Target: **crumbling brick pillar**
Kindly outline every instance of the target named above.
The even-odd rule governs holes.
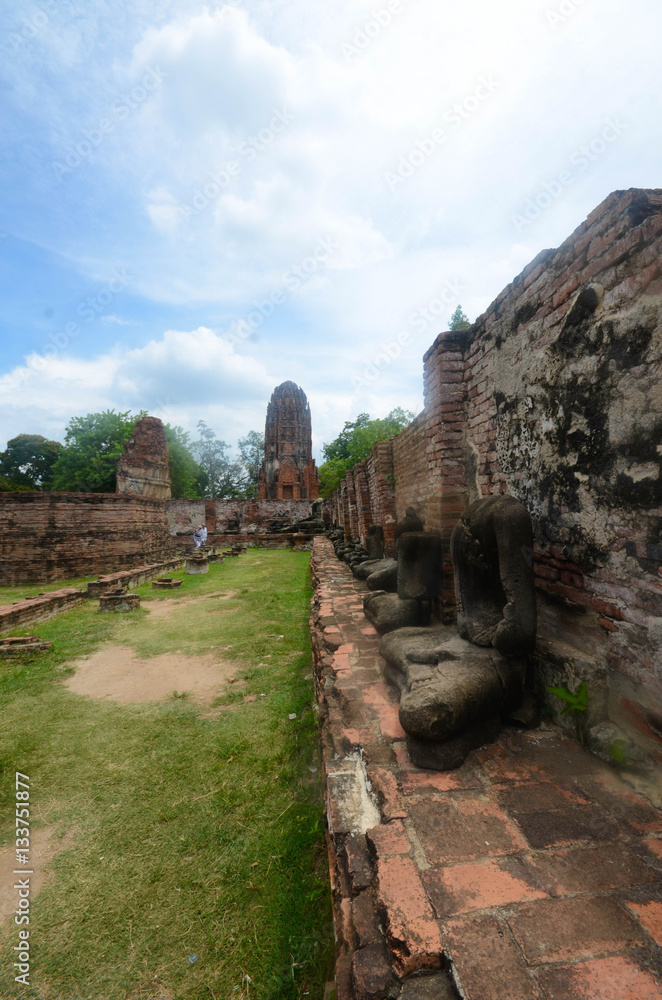
[[[349,527],[345,529],[354,539],[358,539],[359,535],[359,528],[357,510],[356,490],[355,483],[354,471],[352,468],[346,474],[349,520]]]
[[[373,523],[381,525],[384,533],[385,552],[390,555],[393,553],[393,545],[396,522],[396,508],[394,483],[393,450],[392,441],[376,443],[372,449],[368,464],[368,476],[370,484],[370,492]]]
[[[427,530],[439,530],[442,538],[443,580],[441,603],[442,615],[450,621],[454,616],[455,608],[454,579],[450,551],[450,535],[468,503],[469,491],[466,474],[466,449],[464,445],[467,393],[465,378],[465,354],[468,339],[466,332],[442,332],[424,356],[424,382],[426,425],[426,448],[432,494],[438,499],[428,510]]]
[[[358,532],[361,543],[365,545],[368,532],[368,528],[372,523],[372,512],[370,498],[370,485],[368,475],[367,464],[365,461],[358,464],[354,469],[354,476],[356,497],[358,528]]]

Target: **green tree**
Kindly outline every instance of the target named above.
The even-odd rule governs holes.
[[[62,491],[114,493],[116,488],[116,475],[117,465],[126,442],[130,437],[137,420],[145,411],[133,416],[129,411],[116,413],[113,409],[70,419],[65,434],[65,443],[53,468],[53,489]]]
[[[449,324],[449,331],[464,331],[470,329],[471,323],[459,304],[451,317]]]
[[[179,426],[173,427],[167,423],[164,428],[169,450],[169,466],[172,494],[173,498],[203,498],[207,480],[206,474],[193,455],[191,450],[190,435]]]
[[[365,413],[359,414],[355,421],[348,421],[337,438],[329,444],[323,446],[324,462],[319,468],[320,484],[320,497],[330,497],[338,486],[346,471],[369,456],[371,449],[377,442],[391,440],[414,419],[414,414],[397,406],[386,418],[372,419]]]
[[[33,490],[50,490],[52,486],[53,468],[62,449],[62,443],[49,440],[42,435],[21,434],[8,441],[6,450],[0,454],[0,476],[4,481],[14,484],[14,488]]]
[[[243,468],[246,482],[245,489],[245,496],[252,499],[257,497],[258,491],[258,472],[264,456],[264,434],[254,431],[249,431],[246,437],[239,439],[238,444],[241,464]]]
[[[246,476],[240,463],[232,461],[227,454],[228,447],[227,443],[217,438],[215,432],[201,419],[197,425],[200,437],[192,446],[192,450],[205,475],[203,496],[221,499],[244,497],[246,488]]]

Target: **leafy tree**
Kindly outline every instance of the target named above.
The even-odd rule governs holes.
[[[249,431],[246,437],[239,439],[238,444],[240,456],[240,462],[243,468],[246,480],[245,493],[246,498],[256,498],[258,491],[258,472],[264,456],[264,434],[254,431]]]
[[[470,329],[471,323],[459,304],[451,317],[449,324],[449,331],[462,331]]]
[[[21,434],[7,442],[7,450],[0,454],[0,476],[5,481],[13,484],[15,489],[19,488],[29,490],[50,490],[52,485],[53,469],[62,448],[61,442],[51,441],[41,435]]]
[[[242,465],[238,462],[231,461],[227,454],[228,444],[216,437],[216,433],[202,420],[197,425],[199,440],[193,444],[192,450],[205,475],[203,495],[220,499],[241,497],[245,495],[246,479]]]
[[[397,407],[388,414],[386,418],[373,420],[365,413],[359,414],[355,421],[348,421],[337,438],[322,449],[325,459],[319,470],[320,482],[320,496],[327,497],[332,495],[348,469],[367,458],[372,448],[377,442],[391,440],[414,419],[414,414]]]
[[[26,486],[20,485],[0,474],[0,492],[30,492],[31,488]]]
[[[70,419],[65,434],[65,444],[53,468],[53,489],[61,491],[115,493],[117,465],[126,442],[130,438],[137,419],[144,414],[132,415],[129,411],[116,413],[113,409]]]
[[[206,474],[193,455],[191,450],[190,435],[179,426],[173,427],[167,423],[164,428],[169,450],[169,465],[172,493],[173,498],[199,498],[204,496],[204,492],[207,481]]]

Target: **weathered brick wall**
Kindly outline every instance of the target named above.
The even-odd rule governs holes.
[[[441,333],[424,357],[425,412],[389,445],[392,470],[379,480],[367,464],[373,522],[380,523],[388,502],[399,517],[409,503],[422,512],[428,529],[442,532],[445,579],[442,610],[449,617],[454,601],[448,540],[464,508],[479,496],[506,492],[520,499],[533,516],[535,535],[534,563],[539,599],[538,682],[563,684],[574,690],[582,679],[589,684],[588,728],[609,717],[633,736],[640,746],[662,758],[662,391],[662,190],[612,193],[557,250],[542,251],[498,297],[467,333]]]
[[[191,537],[195,528],[205,523],[210,536],[237,533],[244,534],[265,534],[278,531],[281,526],[290,525],[309,517],[312,511],[312,500],[219,500],[173,499],[165,502],[166,519],[171,534],[184,540]]]
[[[112,572],[167,559],[172,555],[172,541],[166,525],[163,501],[121,494],[99,494],[30,492],[26,493],[0,493],[0,586],[49,582]]]
[[[427,525],[428,515],[427,509],[432,497],[426,451],[426,416],[424,411],[392,441],[394,489],[397,519],[403,518],[407,507],[413,506]]]
[[[582,678],[588,682],[590,695],[589,726],[608,716],[662,758],[662,398],[660,378],[662,359],[662,191],[633,191],[613,193],[558,249],[541,253],[475,323],[464,344],[464,422],[449,436],[446,417],[430,421],[429,456],[451,443],[456,466],[452,483],[459,505],[479,495],[506,492],[520,499],[534,517],[536,582],[540,598],[539,661],[541,681],[563,683],[574,689]],[[426,358],[426,407],[439,406],[442,384],[450,386],[448,359],[456,356],[448,335],[441,335]],[[442,507],[450,489],[451,464],[441,474]]]

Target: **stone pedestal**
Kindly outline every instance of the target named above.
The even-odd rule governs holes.
[[[152,582],[152,589],[161,590],[172,590],[181,588],[183,581],[170,578],[161,578]]]
[[[119,590],[109,591],[99,597],[99,612],[126,612],[136,610],[140,607],[140,597],[138,594],[128,593],[119,588]]]
[[[209,571],[209,557],[205,554],[199,554],[191,554],[186,557],[185,568],[186,575],[196,575],[207,574]]]

